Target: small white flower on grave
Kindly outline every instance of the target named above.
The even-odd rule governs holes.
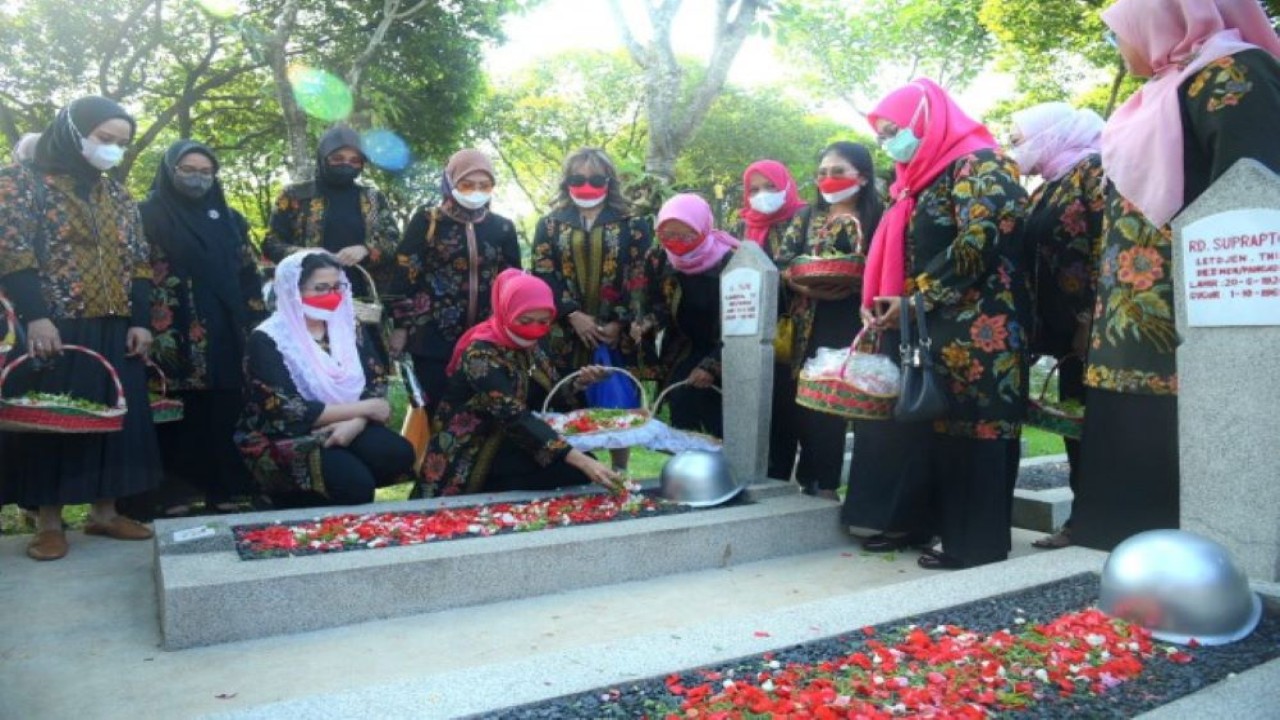
[[[476,534],[480,533],[483,529],[481,525],[475,523],[468,525],[467,530],[469,533]]]
[[[773,669],[778,669],[782,667],[781,661],[775,660],[771,660],[768,664],[769,667]]]
[[[725,679],[722,684],[725,689],[729,689],[735,686],[735,682],[731,679]]]
[[[734,675],[734,669],[730,669],[725,672],[725,676],[732,678]]]
[[[770,692],[774,690],[774,683],[770,680],[766,680],[760,685],[760,689],[766,692]]]
[[[1037,668],[1034,673],[1035,677],[1042,682],[1048,683],[1049,679],[1048,672],[1043,668]]]
[[[1136,652],[1140,651],[1140,645],[1136,642],[1129,642],[1127,648],[1132,652]]]
[[[906,713],[907,709],[904,703],[897,703],[892,705],[887,706],[886,709],[890,712],[895,715],[902,715]]]
[[[502,515],[500,519],[505,524],[515,524],[516,520],[515,516],[508,512]]]
[[[1007,669],[1002,665],[997,668],[997,675],[1003,678],[1007,675]]]
[[[882,657],[877,653],[872,655],[872,658],[871,658],[873,665],[878,665],[882,663]]]
[[[872,679],[874,685],[883,685],[885,681],[883,677],[878,675],[874,675]]]
[[[900,688],[906,687],[910,684],[908,678],[901,676],[894,678],[896,685]]]
[[[1026,623],[1026,619],[1021,617],[1018,617],[1014,619],[1014,623],[1018,625],[1021,625]]]

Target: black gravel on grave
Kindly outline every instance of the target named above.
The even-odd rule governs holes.
[[[343,552],[429,544],[425,543],[407,544],[393,541],[373,549],[362,544],[327,550],[304,548],[261,551],[253,549],[250,543],[244,540],[245,533],[278,525],[291,526],[312,523],[314,519],[277,523],[261,523],[238,525],[232,527],[237,552],[242,560],[256,560],[300,556],[331,554]],[[605,522],[614,522],[679,514],[689,512],[721,509],[752,503],[745,492],[718,506],[699,508],[673,503],[662,503],[655,510],[632,514],[620,514],[609,520],[576,523],[570,526],[550,525],[542,530],[551,530],[562,527],[574,527]],[[432,539],[429,543],[444,542],[489,537],[484,535],[465,534],[447,538]],[[430,514],[434,511],[404,511],[385,514],[400,515],[419,515]],[[510,534],[520,532],[536,532],[504,528],[496,531],[492,535]],[[655,498],[660,492],[656,489],[644,489],[642,494]],[[366,514],[384,514],[375,511]],[[343,513],[360,515],[365,513]]]
[[[1080,718],[1131,718],[1255,666],[1280,657],[1280,612],[1267,608],[1256,630],[1245,639],[1226,646],[1185,649],[1195,659],[1185,666],[1170,662],[1160,654],[1145,663],[1142,675],[1095,697],[1084,693],[1063,699],[1049,688],[1045,698],[1026,710],[999,712],[999,717],[1037,719]],[[1015,617],[1024,617],[1028,624],[1048,621],[1064,613],[1088,607],[1098,601],[1099,575],[1085,573],[1026,590],[875,626],[877,638],[910,624],[929,627],[947,623],[985,634],[1004,628],[1016,630]],[[679,699],[667,693],[664,676],[616,685],[472,717],[507,720],[541,720],[641,718],[652,712],[653,702],[678,707]],[[782,663],[814,663],[862,649],[866,642],[860,628],[850,628],[849,634],[775,650],[773,658]],[[687,688],[704,682],[701,672],[733,670],[736,676],[761,670],[767,662],[758,655],[680,673]],[[1156,649],[1169,644],[1156,641]]]
[[[1016,488],[1031,490],[1042,490],[1054,488],[1065,487],[1069,486],[1069,463],[1065,462],[1047,463],[1020,467]]]

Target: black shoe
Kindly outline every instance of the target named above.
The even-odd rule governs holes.
[[[877,553],[894,552],[913,547],[927,546],[932,543],[933,537],[912,533],[897,535],[890,535],[882,533],[865,539],[862,543],[862,547],[866,552]]]
[[[924,569],[935,570],[950,570],[963,569],[964,565],[960,560],[941,552],[930,550],[926,550],[917,560],[918,566]]]

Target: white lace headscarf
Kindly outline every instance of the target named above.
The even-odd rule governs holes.
[[[274,278],[275,312],[257,327],[273,339],[282,355],[291,378],[300,394],[307,400],[333,405],[358,401],[366,388],[366,379],[356,343],[357,326],[350,286],[344,291],[341,303],[334,311],[328,312],[302,305],[299,285],[303,260],[311,254],[331,254],[321,249],[308,249],[291,254],[278,264]],[[329,351],[325,352],[308,331],[306,320],[308,315],[326,321]],[[347,283],[345,272],[339,271],[341,281]]]

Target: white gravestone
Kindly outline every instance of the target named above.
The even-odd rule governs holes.
[[[1181,478],[1181,527],[1222,542],[1252,578],[1270,581],[1280,580],[1280,177],[1256,161],[1246,159],[1238,162],[1173,221],[1177,327],[1182,340],[1176,353],[1179,377],[1179,443]]]
[[[743,242],[721,275],[722,378],[724,429],[724,452],[735,480],[741,485],[762,481],[766,474],[771,421],[771,402],[773,386],[773,341],[776,331],[778,286],[778,270],[760,247],[750,242]]]

